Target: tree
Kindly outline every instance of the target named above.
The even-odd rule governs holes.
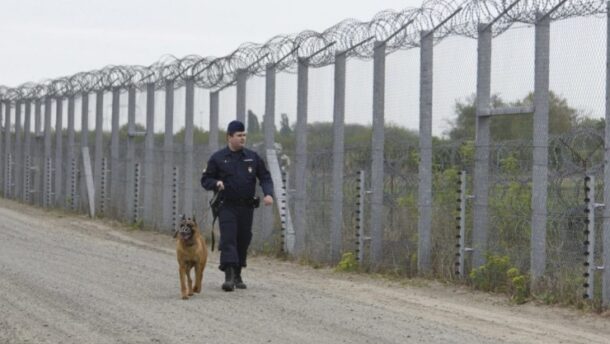
[[[533,134],[533,114],[525,114],[523,115],[510,115],[494,116],[491,122],[491,135],[494,140],[530,139]],[[579,115],[577,110],[569,106],[566,99],[562,98],[551,91],[549,94],[549,134],[559,134],[567,132],[579,124]],[[475,137],[475,121],[476,107],[475,105],[476,97],[472,96],[463,103],[459,101],[456,102],[455,109],[457,116],[456,120],[452,123],[453,127],[449,130],[448,135],[451,140],[473,140]],[[491,103],[494,108],[506,106],[520,106],[531,105],[533,102],[533,93],[529,93],[524,99],[511,103],[506,103],[497,95],[492,96]]]
[[[247,115],[247,122],[248,126],[247,130],[249,134],[257,134],[261,132],[261,129],[257,115],[251,110],[248,110]]]
[[[291,129],[288,117],[286,113],[282,113],[281,115],[281,119],[280,134],[288,136],[289,135],[292,133],[292,129]]]

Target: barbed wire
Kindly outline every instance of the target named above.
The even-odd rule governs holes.
[[[182,87],[187,80],[192,80],[199,88],[220,89],[235,83],[238,71],[243,70],[250,75],[264,75],[268,64],[274,65],[277,71],[295,72],[299,59],[307,59],[309,66],[320,67],[333,64],[337,53],[345,52],[349,58],[369,59],[373,57],[375,41],[386,41],[386,54],[397,50],[419,47],[421,32],[437,28],[433,35],[437,42],[450,35],[456,35],[477,38],[479,24],[492,23],[501,13],[507,13],[493,23],[492,32],[495,37],[508,30],[513,23],[534,24],[538,17],[559,6],[549,17],[553,21],[574,17],[606,13],[606,2],[599,0],[569,0],[562,4],[560,0],[521,0],[515,4],[515,0],[472,0],[464,2],[453,0],[427,0],[418,8],[408,8],[401,11],[386,10],[378,13],[368,22],[346,19],[322,32],[308,30],[292,35],[278,35],[262,44],[244,43],[231,53],[223,57],[205,57],[190,55],[180,58],[168,55],[149,66],[107,66],[99,70],[88,71],[37,83],[28,82],[13,88],[0,85],[0,99],[7,101],[48,97],[62,97],[89,92],[131,87],[142,88],[149,83],[160,89],[171,81],[174,87]],[[308,58],[323,48],[328,48],[312,57]]]

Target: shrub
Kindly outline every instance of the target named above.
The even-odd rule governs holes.
[[[510,265],[510,261],[508,256],[504,256],[488,255],[486,264],[472,270],[469,275],[472,284],[475,289],[486,291],[508,293],[511,297],[512,301],[518,304],[526,302],[529,292],[527,280],[526,276],[520,273],[519,269]]]
[[[358,269],[358,262],[354,253],[352,252],[347,252],[342,255],[342,258],[335,268],[336,271],[346,272],[350,272],[355,271]]]

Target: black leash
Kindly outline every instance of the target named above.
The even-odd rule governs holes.
[[[220,195],[222,191],[215,191],[213,197],[210,199],[209,204],[213,219],[212,223],[211,232],[211,237],[212,253],[214,250],[215,242],[214,225],[219,215],[220,209],[223,203],[222,198]]]

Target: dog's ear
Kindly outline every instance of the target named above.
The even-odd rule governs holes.
[[[192,219],[195,224],[197,224],[196,218],[194,214],[193,217],[193,219]]]
[[[186,220],[186,215],[185,214],[181,214],[181,217],[180,217],[182,221]]]

